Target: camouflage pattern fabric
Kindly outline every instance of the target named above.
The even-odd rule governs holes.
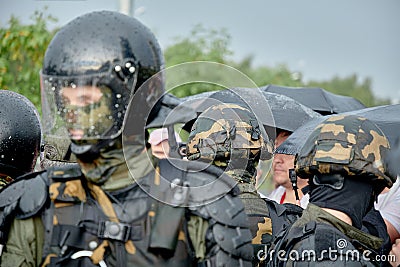
[[[310,178],[315,174],[340,174],[352,177],[359,176],[369,180],[369,182],[377,183],[384,186],[391,187],[396,178],[387,175],[383,162],[386,155],[389,149],[389,143],[383,132],[374,124],[368,120],[362,117],[351,115],[337,115],[329,118],[315,128],[307,140],[296,159],[296,172],[299,177],[304,178]]]
[[[261,133],[257,119],[254,114],[250,112],[247,108],[234,104],[221,104],[209,108],[202,113],[193,125],[187,144],[187,156],[189,160],[201,159],[213,162],[214,165],[223,167],[227,166],[230,161],[234,159],[246,159],[251,160],[258,159],[262,150],[267,151],[271,153],[272,147],[268,140],[264,139]]]
[[[235,104],[219,104],[211,107],[207,109],[198,117],[193,126],[187,142],[187,156],[189,160],[202,160],[223,168],[225,172],[237,182],[240,192],[239,196],[242,201],[250,223],[253,244],[262,244],[263,240],[269,240],[272,233],[272,225],[267,205],[264,200],[260,198],[255,187],[256,179],[256,169],[261,153],[271,153],[272,147],[268,140],[265,139],[260,131],[258,122],[254,114],[246,108]]]

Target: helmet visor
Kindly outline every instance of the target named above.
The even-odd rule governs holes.
[[[69,138],[75,142],[86,142],[88,141],[112,138],[119,134],[121,131],[116,119],[118,116],[122,117],[122,113],[119,108],[122,104],[118,102],[121,97],[114,95],[113,91],[101,81],[104,80],[105,74],[88,75],[76,77],[62,77],[45,75],[41,74],[42,106],[44,133],[48,136],[65,138]]]

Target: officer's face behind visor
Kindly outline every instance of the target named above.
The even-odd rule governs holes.
[[[91,143],[103,139],[111,138],[118,133],[118,129],[111,130],[115,123],[115,116],[118,116],[117,105],[120,105],[118,96],[113,96],[112,90],[99,82],[103,78],[99,75],[97,76],[67,77],[64,79],[60,77],[42,75],[42,106],[44,135],[51,136],[56,138],[69,139],[76,143]]]
[[[112,93],[110,89],[106,87],[86,86],[71,86],[69,87],[63,87],[60,91],[63,109],[62,113],[70,139],[74,141],[97,139],[113,126],[113,117],[110,109],[112,98]]]

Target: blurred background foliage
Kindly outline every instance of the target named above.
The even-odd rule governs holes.
[[[164,50],[165,59],[167,67],[186,62],[195,61],[211,61],[221,63],[236,68],[248,76],[259,86],[264,86],[268,84],[274,84],[283,86],[304,87],[320,87],[337,94],[351,96],[359,100],[366,106],[376,106],[390,103],[390,99],[380,99],[374,96],[371,86],[371,77],[360,81],[356,73],[345,77],[333,77],[329,80],[303,82],[302,73],[291,71],[286,65],[270,66],[254,66],[253,61],[254,56],[249,56],[240,60],[234,60],[234,51],[229,50],[231,38],[228,32],[224,29],[217,30],[213,29],[206,29],[201,25],[196,25],[188,36],[177,37],[171,45],[167,46]],[[40,111],[40,86],[39,73],[45,51],[50,41],[58,29],[48,29],[49,22],[57,22],[56,18],[45,14],[46,10],[35,12],[31,17],[32,24],[23,26],[16,17],[11,17],[7,25],[0,25],[0,88],[15,91],[28,97]],[[182,97],[208,91],[221,89],[221,87],[210,84],[188,84],[175,88],[172,92],[175,96]]]
[[[41,68],[42,60],[46,49],[57,29],[51,30],[47,29],[47,24],[52,21],[56,21],[56,18],[49,16],[45,16],[43,12],[37,11],[31,16],[32,24],[28,25],[21,25],[20,21],[13,16],[9,21],[7,27],[0,27],[0,88],[15,91],[25,96],[32,101],[40,111],[40,83],[39,72]]]

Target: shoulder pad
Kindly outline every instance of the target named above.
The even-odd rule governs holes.
[[[43,171],[41,172],[30,173],[23,176],[19,177],[14,181],[5,187],[0,193],[0,208],[3,209],[8,206],[10,206],[17,203],[15,212],[18,219],[22,219],[27,218],[36,214],[45,204],[48,198],[47,171]]]
[[[228,254],[247,260],[251,260],[253,256],[253,247],[251,244],[252,237],[250,231],[250,230],[237,227],[235,228],[223,227],[225,226],[217,224],[213,226],[212,232],[216,242],[222,250]]]
[[[289,203],[279,204],[272,200],[264,199],[268,207],[269,213],[272,223],[273,236],[277,236],[280,232],[289,227],[302,215],[303,210],[300,206],[293,204]]]
[[[159,160],[160,177],[156,187],[158,192],[151,192],[163,197],[163,200],[172,205],[186,205],[191,207],[200,206],[214,201],[229,193],[233,195],[237,193],[236,181],[223,172],[222,170],[212,165],[198,161],[188,161],[172,158]],[[176,201],[177,198],[181,199],[185,199],[185,203]],[[178,191],[179,193],[185,195],[177,197]]]
[[[206,219],[212,219],[219,224],[229,226],[249,227],[248,219],[246,214],[244,208],[242,201],[238,197],[234,197],[229,194],[227,194],[215,201],[207,204],[196,209],[196,213],[200,216]]]

